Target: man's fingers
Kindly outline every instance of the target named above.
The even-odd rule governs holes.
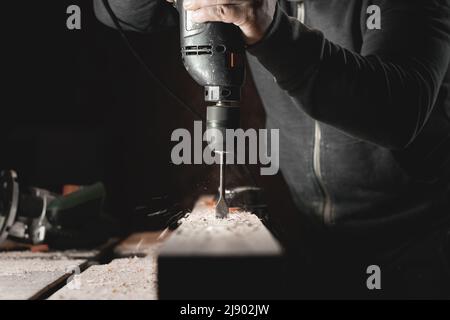
[[[249,2],[249,0],[184,0],[183,5],[186,10],[197,10],[201,8],[214,6],[221,5],[237,5]]]
[[[212,22],[218,22],[231,23],[239,27],[247,44],[255,43],[262,38],[273,20],[275,10],[276,0],[182,0],[184,8],[191,14],[192,21],[197,23]]]
[[[245,11],[243,6],[237,5],[217,5],[215,6],[204,7],[197,10],[193,11],[192,16],[193,21],[199,23],[217,21],[228,23],[232,23],[236,25],[242,24],[245,20],[246,11]]]

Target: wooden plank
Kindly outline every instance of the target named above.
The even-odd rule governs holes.
[[[51,261],[58,260],[92,260],[98,257],[101,252],[101,249],[95,249],[91,250],[72,250],[58,251],[38,252],[34,252],[26,250],[24,251],[10,251],[0,252],[0,260],[27,260],[38,259]]]
[[[53,257],[49,259],[45,258],[28,258],[14,257],[14,253],[9,252],[6,257],[0,252],[0,300],[7,300],[12,299],[16,300],[33,299],[39,298],[44,293],[65,280],[75,268],[82,268],[86,260],[78,259],[73,260],[67,258],[58,260]]]
[[[95,265],[90,267],[74,279],[79,285],[77,289],[73,289],[73,286],[66,285],[50,297],[51,300],[60,300],[64,299],[77,300],[113,300],[117,299],[134,300],[153,300],[157,298],[157,271],[156,258],[161,242],[170,231],[153,231],[151,232],[142,232],[133,234],[122,241],[113,249],[113,254],[116,258],[109,263],[104,265]]]
[[[159,294],[161,299],[204,299],[275,298],[279,297],[283,281],[281,277],[283,265],[283,250],[278,242],[256,216],[248,212],[238,211],[231,213],[227,219],[216,219],[213,206],[204,201],[200,201],[189,216],[183,219],[181,225],[162,246],[158,259],[158,268]]]
[[[90,250],[77,250],[55,251],[33,252],[29,250],[0,252],[0,300],[5,299],[38,299],[47,297],[55,290],[64,285],[64,284],[74,272],[81,272],[91,263],[100,259],[117,243],[118,239],[111,239],[104,244],[96,249]],[[17,244],[15,244],[9,248],[17,248]]]
[[[137,257],[116,259],[105,265],[98,265],[92,266],[78,276],[75,280],[79,288],[71,288],[67,285],[50,297],[50,300],[118,300],[153,300],[157,298],[157,275],[156,256],[148,252],[149,256],[142,258]]]
[[[177,230],[171,238],[170,236],[163,248],[163,255],[190,256],[262,256],[278,256],[281,252],[281,248],[279,244],[261,222],[256,215],[246,212],[235,212],[230,214],[229,218],[225,219],[216,219],[213,209],[206,207],[197,207],[188,217],[181,220],[182,224]]]

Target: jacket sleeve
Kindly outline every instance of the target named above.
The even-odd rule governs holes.
[[[173,27],[178,25],[178,14],[175,8],[165,0],[108,0],[113,11],[118,18],[124,30],[142,33],[150,33],[156,30],[167,27]],[[114,28],[114,25],[108,13],[105,8],[102,0],[94,0],[94,11],[97,19],[106,25]]]
[[[275,78],[280,87],[286,90],[302,109],[314,119],[335,127],[355,137],[392,149],[402,149],[409,145],[421,131],[432,111],[450,61],[450,6],[447,0],[376,0],[371,2],[381,8],[382,30],[364,30],[362,48],[360,53],[353,52],[328,41],[320,31],[311,29],[295,19],[289,17],[278,7],[271,27],[263,40],[248,49]]]

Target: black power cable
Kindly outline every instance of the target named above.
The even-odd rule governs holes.
[[[122,27],[120,23],[125,23],[116,16],[110,5],[109,0],[102,0],[104,6],[114,25],[118,31],[121,37],[131,53],[139,63],[144,69],[151,79],[158,85],[170,96],[182,107],[186,110],[192,113],[194,116],[203,121],[206,119],[199,113],[187,104],[179,97],[164,83],[155,75],[149,67],[143,60],[139,54],[138,54],[129,40]],[[244,167],[251,180],[254,185],[257,185],[255,178],[253,174],[247,165],[244,165]],[[234,155],[235,161],[236,159],[236,155]],[[129,25],[128,22],[124,24]]]
[[[203,121],[205,120],[203,116],[191,107],[188,105],[171,90],[169,89],[167,85],[162,82],[152,71],[149,67],[143,60],[139,54],[136,51],[129,40],[120,24],[120,21],[113,11],[108,0],[102,0],[103,4],[120,35],[129,50],[139,63],[145,70],[152,80],[154,81],[181,106],[185,109],[190,112],[199,119]]]

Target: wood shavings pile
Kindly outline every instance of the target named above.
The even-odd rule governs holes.
[[[0,300],[7,299],[28,299],[37,295],[50,284],[61,278],[82,264],[86,260],[58,260],[38,258],[26,259],[17,257],[13,253],[9,253],[10,258],[0,257]]]
[[[157,275],[156,260],[154,257],[136,258],[129,258],[117,259],[106,265],[97,265],[91,267],[73,279],[74,285],[67,285],[49,298],[52,300],[69,299],[73,300],[80,299],[113,300],[125,299],[126,300],[152,300],[157,298]]]
[[[210,237],[214,232],[214,236],[224,233],[223,234],[228,236],[231,234],[238,236],[248,235],[250,233],[257,232],[261,226],[261,222],[257,216],[251,213],[243,211],[236,211],[229,214],[227,218],[221,219],[216,218],[214,208],[206,206],[198,206],[195,211],[195,214],[190,214],[186,217],[181,219],[180,222],[184,227],[178,229],[176,233],[184,236],[189,237],[191,233],[197,233],[201,231],[206,237]]]
[[[278,254],[280,250],[279,244],[273,240],[273,238],[257,216],[251,213],[237,210],[229,214],[227,218],[223,219],[216,218],[214,207],[210,205],[200,203],[194,209],[192,213],[180,220],[181,224],[171,237],[167,241],[163,246],[164,255],[185,256],[229,256],[269,254]]]
[[[68,272],[81,264],[84,260],[60,260],[32,259],[23,260],[7,259],[0,259],[0,276],[4,276],[21,275],[26,276],[27,274],[31,274],[41,272],[61,272],[63,273]],[[1,288],[1,282],[0,285]]]

